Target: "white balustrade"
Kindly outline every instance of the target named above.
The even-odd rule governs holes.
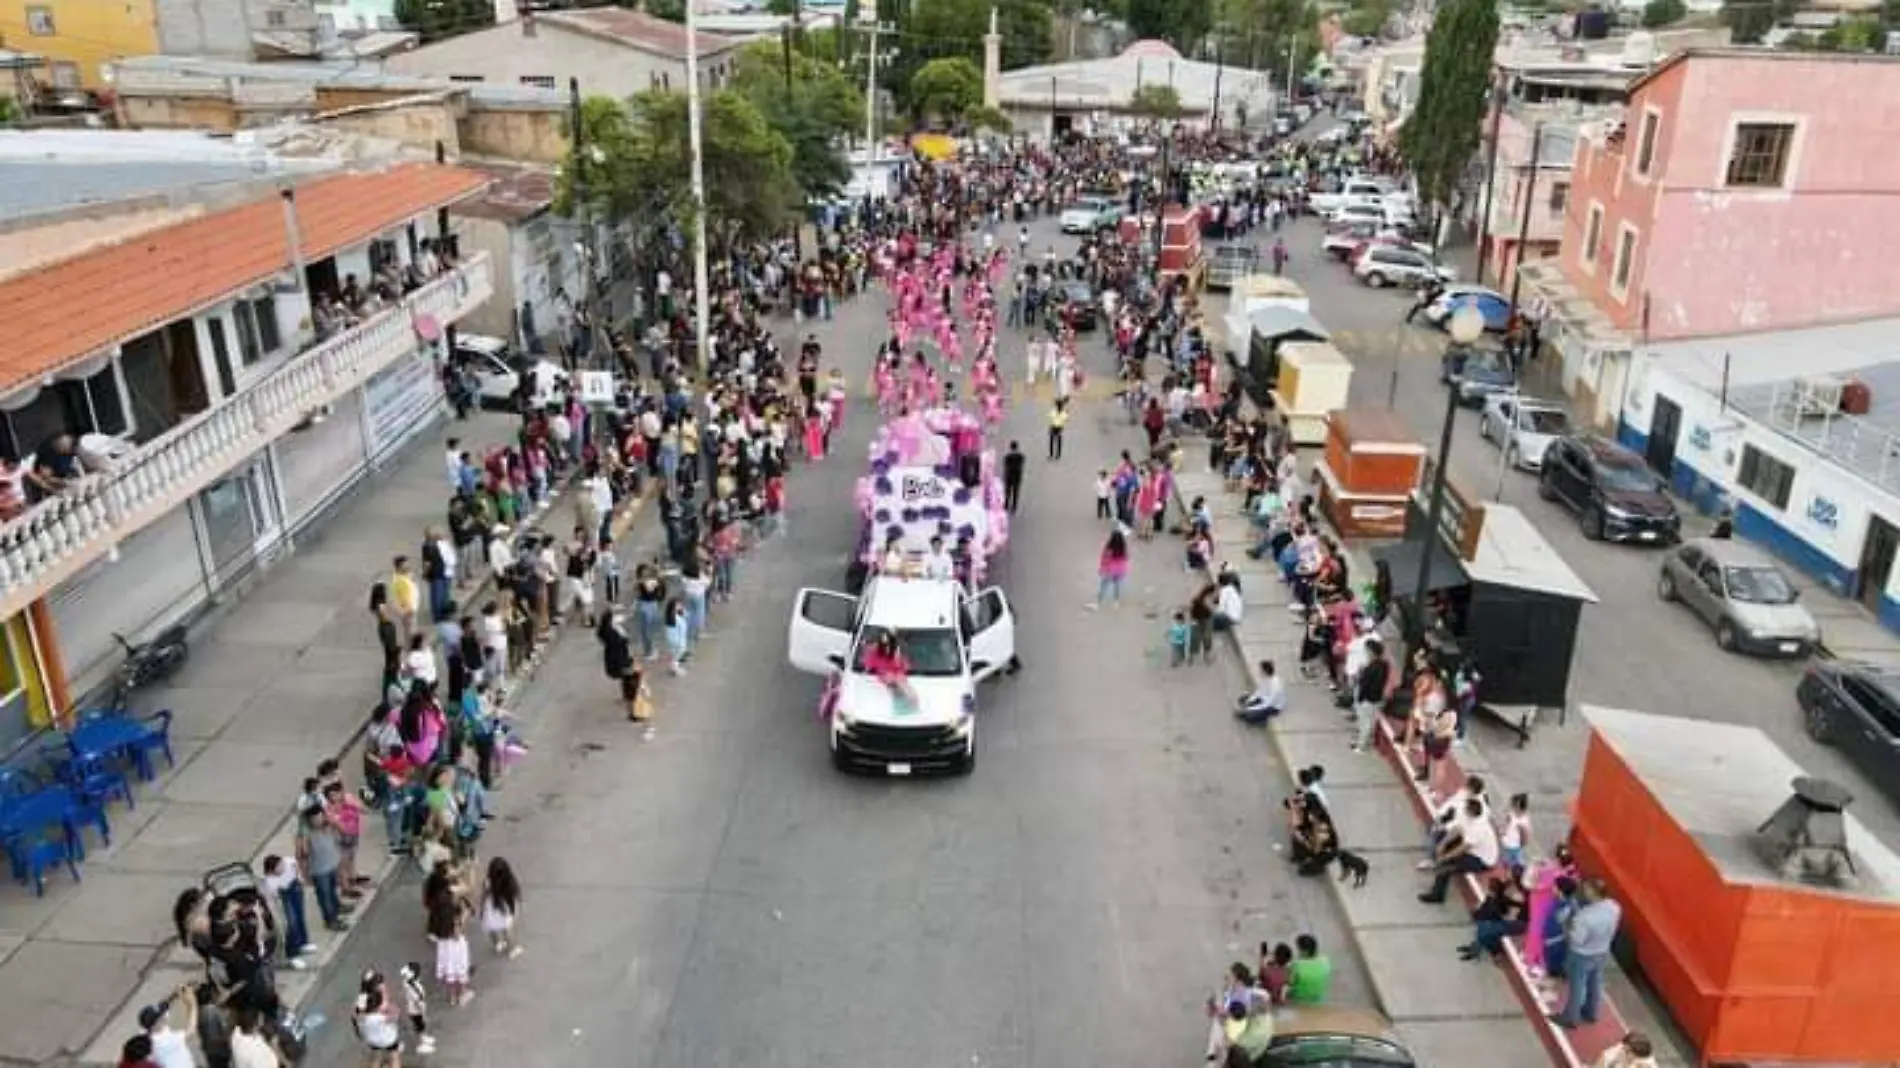
[[[108,471],[89,475],[0,527],[0,618],[13,614],[75,571],[176,506],[307,417],[313,410],[334,402],[422,344],[415,320],[425,314],[446,328],[484,301],[492,290],[489,258],[482,253],[363,323],[296,356],[235,397],[193,417],[112,464]]]

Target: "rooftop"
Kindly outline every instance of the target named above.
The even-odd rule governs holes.
[[[554,198],[554,173],[546,168],[470,163],[467,168],[489,176],[492,181],[482,195],[463,201],[451,210],[455,216],[484,219],[510,224],[531,218],[550,208]]]
[[[1807,773],[1758,728],[1585,705],[1580,709],[1600,740],[1623,761],[1682,829],[1695,839],[1727,883],[1775,886],[1891,904],[1900,893],[1900,860],[1849,811],[1845,817],[1848,844],[1861,875],[1861,886],[1853,892],[1792,882],[1778,876],[1758,858],[1750,842],[1755,831],[1791,794],[1789,783]]]
[[[287,158],[257,145],[195,133],[104,131],[38,130],[34,131],[0,131],[0,219],[12,221],[92,205],[118,202],[261,179],[309,176],[337,168],[337,161],[320,158]]]
[[[34,272],[0,282],[0,320],[8,324],[8,344],[0,354],[0,393],[5,393],[279,275],[289,268],[285,213],[279,198],[268,197],[88,251]],[[303,259],[316,260],[365,241],[406,220],[479,192],[489,181],[485,175],[460,168],[410,162],[382,170],[325,177],[296,187],[297,220]]]
[[[685,29],[683,25],[637,11],[618,7],[604,7],[588,9],[546,12],[532,17],[544,24],[554,25],[664,57],[683,60],[687,54]],[[696,43],[700,57],[720,54],[744,43],[741,39],[699,31]]]
[[[366,89],[425,93],[449,90],[466,93],[470,102],[497,107],[544,106],[566,108],[568,96],[564,90],[484,83],[457,83],[444,78],[395,74],[373,61],[256,63],[182,56],[146,55],[115,60],[111,66],[116,90],[123,95],[137,95],[143,92],[169,92],[198,83],[224,91],[232,79],[244,82],[309,84],[314,87]]]

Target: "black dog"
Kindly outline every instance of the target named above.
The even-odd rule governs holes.
[[[1369,863],[1362,857],[1349,851],[1341,850],[1337,855],[1337,862],[1340,868],[1340,881],[1344,882],[1350,877],[1352,887],[1359,888],[1365,885],[1369,872]]]

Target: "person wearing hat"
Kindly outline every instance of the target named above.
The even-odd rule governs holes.
[[[126,1041],[123,1046],[119,1068],[158,1068],[151,1057],[152,1051],[152,1043],[146,1035],[136,1035]]]
[[[141,1037],[149,1043],[147,1059],[158,1068],[197,1068],[198,1061],[191,1047],[189,1036],[198,1030],[198,1005],[196,987],[186,983],[166,1002],[141,1008],[137,1022],[144,1033]],[[182,1026],[173,1027],[170,1017],[174,1005],[183,1013]]]

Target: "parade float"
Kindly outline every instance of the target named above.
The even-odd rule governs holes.
[[[945,548],[954,551],[968,539],[968,584],[980,587],[1008,537],[1008,518],[997,456],[986,444],[981,418],[956,407],[940,406],[895,417],[878,428],[870,448],[868,468],[856,485],[855,504],[861,520],[859,537],[848,568],[847,583],[852,592],[861,588],[866,576],[894,546],[912,564],[921,565],[933,538],[942,537]]]

